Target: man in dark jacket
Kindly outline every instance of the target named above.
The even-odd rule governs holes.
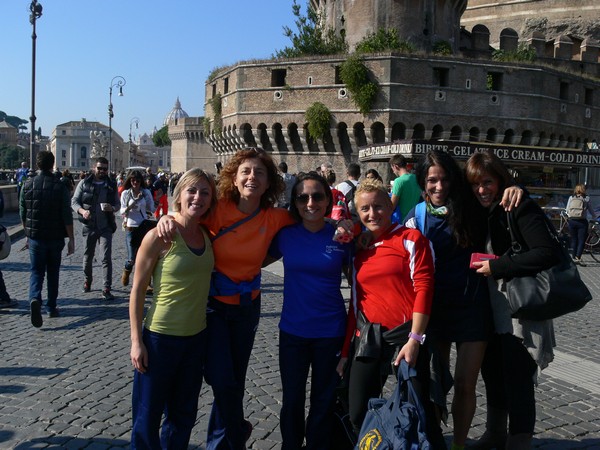
[[[70,208],[70,196],[68,190],[52,172],[55,160],[54,155],[47,151],[40,151],[35,159],[40,172],[32,178],[28,178],[24,183],[19,201],[20,217],[24,228],[30,255],[30,283],[29,294],[32,326],[41,327],[43,321],[41,313],[42,302],[41,293],[45,274],[47,274],[47,291],[48,295],[46,307],[49,317],[59,317],[57,305],[61,259],[61,254],[65,244],[64,238],[68,236],[68,256],[74,252],[73,218]]]
[[[92,266],[96,245],[99,241],[100,250],[102,254],[103,283],[102,298],[113,301],[114,297],[111,292],[112,278],[112,235],[116,229],[115,211],[120,210],[120,205],[116,183],[108,177],[108,159],[99,156],[96,161],[93,173],[79,183],[71,200],[72,209],[79,215],[79,219],[84,225],[82,235],[86,238],[83,265],[85,279],[83,288],[83,292],[90,292],[92,281]]]

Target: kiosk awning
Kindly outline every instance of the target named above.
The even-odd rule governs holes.
[[[491,151],[505,162],[532,165],[557,166],[579,168],[600,168],[600,153],[585,152],[581,150],[558,148],[483,143],[458,141],[402,140],[387,144],[379,144],[359,149],[359,162],[378,161],[386,161],[395,154],[401,154],[412,160],[417,160],[430,150],[443,150],[458,159],[468,159],[473,153]]]

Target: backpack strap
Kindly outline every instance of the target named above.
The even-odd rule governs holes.
[[[352,201],[354,196],[354,192],[356,191],[357,185],[356,185],[349,180],[345,180],[345,184],[346,182],[351,188],[346,197],[346,202],[348,202]]]
[[[425,231],[426,215],[427,217],[426,210],[426,203],[427,202],[423,201],[418,203],[415,207],[415,216],[414,216],[417,228],[420,230],[423,235],[425,235]]]
[[[230,231],[231,231],[239,226],[255,217],[260,211],[261,208],[259,206],[253,213],[246,217],[238,221],[227,227],[220,230],[211,240],[211,242],[213,242],[220,237],[226,233]]]

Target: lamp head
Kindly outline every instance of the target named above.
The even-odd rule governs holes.
[[[123,96],[123,91],[122,86],[119,86],[119,91],[118,96]]]

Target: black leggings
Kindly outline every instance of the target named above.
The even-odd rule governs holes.
[[[374,359],[352,360],[349,379],[349,416],[357,437],[368,408],[369,398],[380,397],[389,372],[383,364],[391,364],[395,351],[395,346],[385,344],[381,359]],[[417,376],[411,380],[425,410],[426,416],[426,433],[429,441],[434,449],[446,450],[446,446],[441,429],[437,421],[433,404],[429,399],[429,380],[430,374],[428,362],[428,353],[425,347],[421,347],[416,363]]]
[[[519,338],[511,334],[494,334],[487,347],[481,370],[486,390],[487,404],[496,408],[508,411],[510,434],[533,433],[536,419],[534,384],[533,377],[537,369],[537,365]]]

